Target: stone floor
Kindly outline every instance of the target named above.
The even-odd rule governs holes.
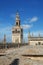
[[[37,59],[30,58],[32,57],[26,57],[21,55],[26,54],[26,55],[28,54],[32,54],[36,55],[34,54],[38,55],[36,54],[43,55],[43,46],[33,46],[35,47],[31,46],[24,46],[19,48],[13,49],[15,48],[9,49],[6,51],[5,52],[6,55],[4,56],[0,56],[0,65],[43,65],[43,57],[39,59],[35,58]],[[41,59],[42,59],[42,60],[41,61]]]

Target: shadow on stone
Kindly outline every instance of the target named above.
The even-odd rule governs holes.
[[[18,58],[14,60],[10,65],[19,65],[19,59]]]

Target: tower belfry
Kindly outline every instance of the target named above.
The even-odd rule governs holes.
[[[23,37],[23,30],[20,25],[20,17],[18,11],[16,14],[16,18],[15,25],[12,29],[12,43],[22,43]]]
[[[20,17],[18,11],[16,14],[16,26],[20,26]]]

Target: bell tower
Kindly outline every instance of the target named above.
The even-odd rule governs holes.
[[[15,19],[15,25],[12,29],[12,43],[22,43],[23,39],[23,30],[20,25],[20,17],[18,11],[16,14],[16,19],[15,17],[16,21]]]
[[[16,26],[20,26],[20,17],[18,11],[16,14]]]

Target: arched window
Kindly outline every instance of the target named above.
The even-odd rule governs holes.
[[[18,22],[16,22],[16,25],[18,25]]]

